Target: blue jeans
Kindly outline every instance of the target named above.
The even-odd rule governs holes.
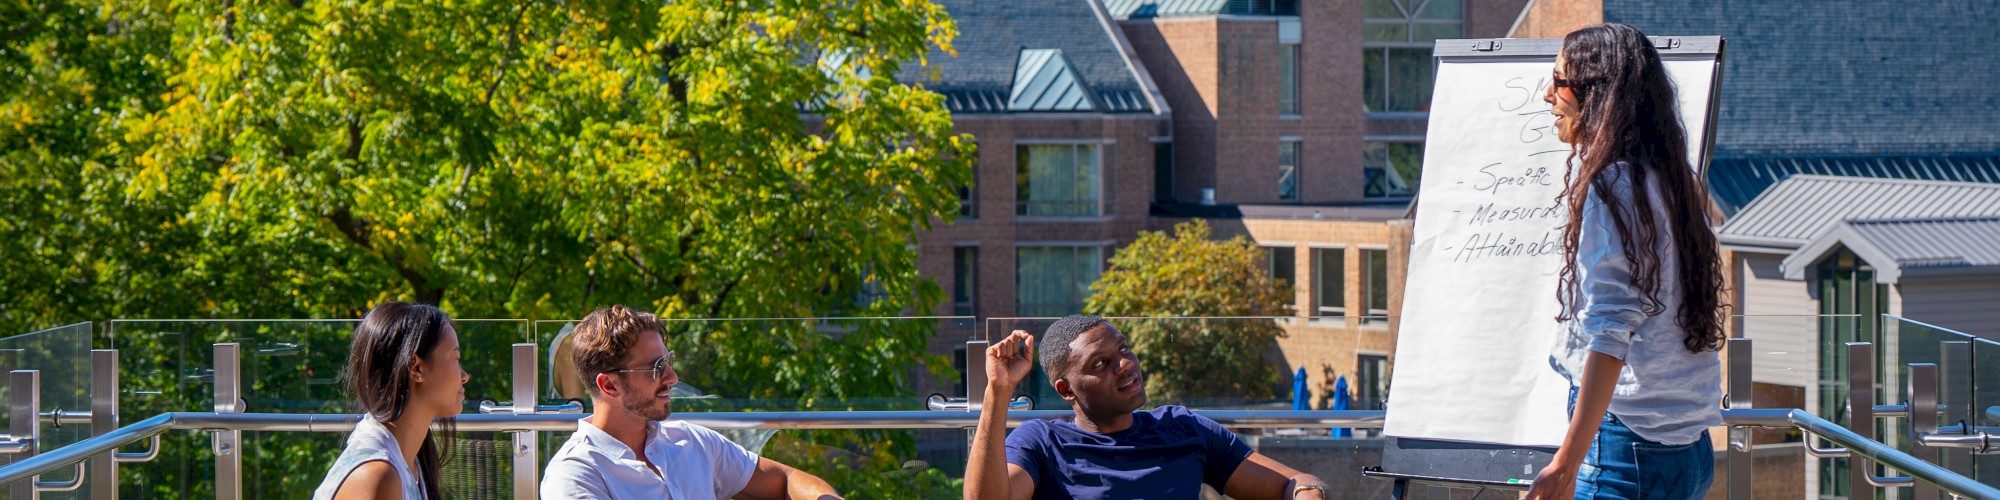
[[[1713,479],[1714,459],[1710,437],[1705,433],[1694,443],[1679,445],[1667,445],[1645,439],[1619,421],[1616,416],[1607,412],[1578,473],[1575,499],[1691,499],[1705,496]],[[1570,414],[1574,414],[1577,388],[1571,387]]]

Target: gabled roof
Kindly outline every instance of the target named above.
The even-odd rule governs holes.
[[[1979,217],[2000,217],[2000,184],[1802,175],[1796,175],[1780,181],[1727,221],[1717,233],[1721,244],[1737,247],[1757,247],[1790,253],[1822,235],[1833,225],[1846,220]]]
[[[1991,183],[2000,183],[2000,152],[1980,154],[1879,155],[1780,155],[1719,157],[1713,160],[1707,173],[1711,195],[1722,209],[1724,216],[1732,216],[1769,188],[1782,180],[1795,175],[1813,175]]]
[[[1953,218],[1909,218],[1862,220],[1844,220],[1827,229],[1781,263],[1780,268],[1788,280],[1805,280],[1810,269],[1829,253],[1840,247],[1848,248],[1860,258],[1875,267],[1875,281],[1882,283],[1896,283],[1905,276],[1963,276],[1968,274],[2000,271],[2000,217],[1957,217]]]
[[[1015,75],[1009,95],[1008,111],[1086,111],[1095,109],[1086,91],[1063,56],[1061,49],[1022,49],[1016,66]]]
[[[947,108],[956,114],[1047,112],[1152,113],[1165,110],[1116,25],[1094,0],[933,0],[943,7],[955,22],[959,32],[953,43],[956,57],[935,49],[927,57],[928,67],[909,63],[897,76],[898,80],[924,86],[945,96]],[[1025,107],[1016,102],[1017,91],[1023,91],[1022,77],[1030,78],[1029,89],[1056,92],[1035,94]],[[1045,78],[1043,86],[1035,87],[1033,78]],[[1062,97],[1045,102],[1040,99],[1045,96]]]

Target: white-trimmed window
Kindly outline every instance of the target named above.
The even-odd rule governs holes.
[[[1299,163],[1302,144],[1300,140],[1281,140],[1279,144],[1278,185],[1278,196],[1281,201],[1297,201],[1299,197]]]
[[[1362,288],[1361,294],[1366,310],[1365,314],[1370,322],[1385,320],[1389,312],[1389,278],[1388,251],[1383,249],[1362,249],[1359,256],[1362,270],[1360,283]]]
[[[1023,316],[1040,317],[1059,317],[1081,312],[1087,299],[1091,295],[1090,287],[1098,278],[1102,264],[1102,246],[1021,246],[1016,248],[1017,304],[1016,313]]]
[[[1077,217],[1098,216],[1103,213],[1099,145],[1095,143],[1018,143],[1016,152],[1017,174],[1017,216]]]
[[[1300,61],[1299,44],[1295,42],[1291,43],[1281,43],[1279,44],[1278,77],[1279,89],[1278,96],[1279,100],[1278,107],[1281,116],[1296,116],[1300,114],[1299,91],[1300,84],[1299,77]]]
[[[1418,188],[1422,169],[1424,146],[1423,142],[1370,140],[1364,137],[1364,196],[1368,198],[1413,196]]]
[[[1345,248],[1312,248],[1313,279],[1312,284],[1312,316],[1344,316],[1346,312],[1345,301]]]
[[[953,316],[976,316],[977,308],[978,246],[958,246],[953,248],[954,279],[953,284]]]
[[[1364,57],[1364,109],[1369,112],[1429,112],[1435,68],[1432,60],[1434,40],[1463,37],[1464,0],[1363,0]]]

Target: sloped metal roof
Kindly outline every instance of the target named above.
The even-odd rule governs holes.
[[[1228,2],[1227,0],[1105,0],[1104,4],[1113,17],[1122,19],[1133,18],[1185,16],[1196,15],[1213,15],[1221,13]]]
[[[1061,49],[1022,49],[1018,59],[1008,101],[1008,111],[1087,111],[1095,109],[1089,95],[1064,57]]]
[[[1123,19],[1187,16],[1200,16],[1224,14],[1235,15],[1269,15],[1298,16],[1301,2],[1310,0],[1104,0],[1104,5],[1114,18]]]
[[[1887,219],[1987,217],[2000,217],[2000,184],[1806,175],[1795,175],[1780,181],[1727,221],[1718,232],[1719,239],[1726,245],[1761,247],[1783,250],[1796,250],[1841,221]]]
[[[1771,186],[1788,177],[1796,175],[1816,175],[1993,183],[2000,183],[2000,153],[1979,154],[1879,155],[1782,155],[1719,157],[1713,160],[1707,173],[1711,195],[1722,209],[1725,216],[1732,216]]]
[[[947,107],[955,114],[998,114],[1056,111],[1057,104],[1068,102],[1071,112],[1114,113],[1152,113],[1165,111],[1164,102],[1146,81],[1117,25],[1095,0],[932,0],[946,9],[960,30],[950,54],[934,46],[922,65],[906,64],[894,77],[945,95]],[[1075,96],[1049,104],[1047,109],[1012,110],[1019,79],[1017,69],[1023,68],[1024,50],[1060,52],[1066,78],[1082,89],[1081,99],[1092,107],[1078,111]],[[1042,89],[1071,90],[1066,84]],[[1054,78],[1056,73],[1035,74]]]
[[[2000,217],[1949,217],[1945,218],[1913,218],[1858,220],[1845,220],[1826,231],[1784,260],[1780,267],[1788,279],[1805,280],[1808,269],[1837,247],[1845,247],[1876,268],[1876,280],[1883,283],[1897,283],[1904,275],[1952,276],[1970,271],[2000,269]]]

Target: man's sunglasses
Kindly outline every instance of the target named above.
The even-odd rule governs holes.
[[[675,351],[669,350],[665,355],[659,358],[649,367],[644,368],[612,370],[605,372],[615,374],[637,372],[651,372],[650,376],[651,380],[657,381],[662,378],[675,358]]]

